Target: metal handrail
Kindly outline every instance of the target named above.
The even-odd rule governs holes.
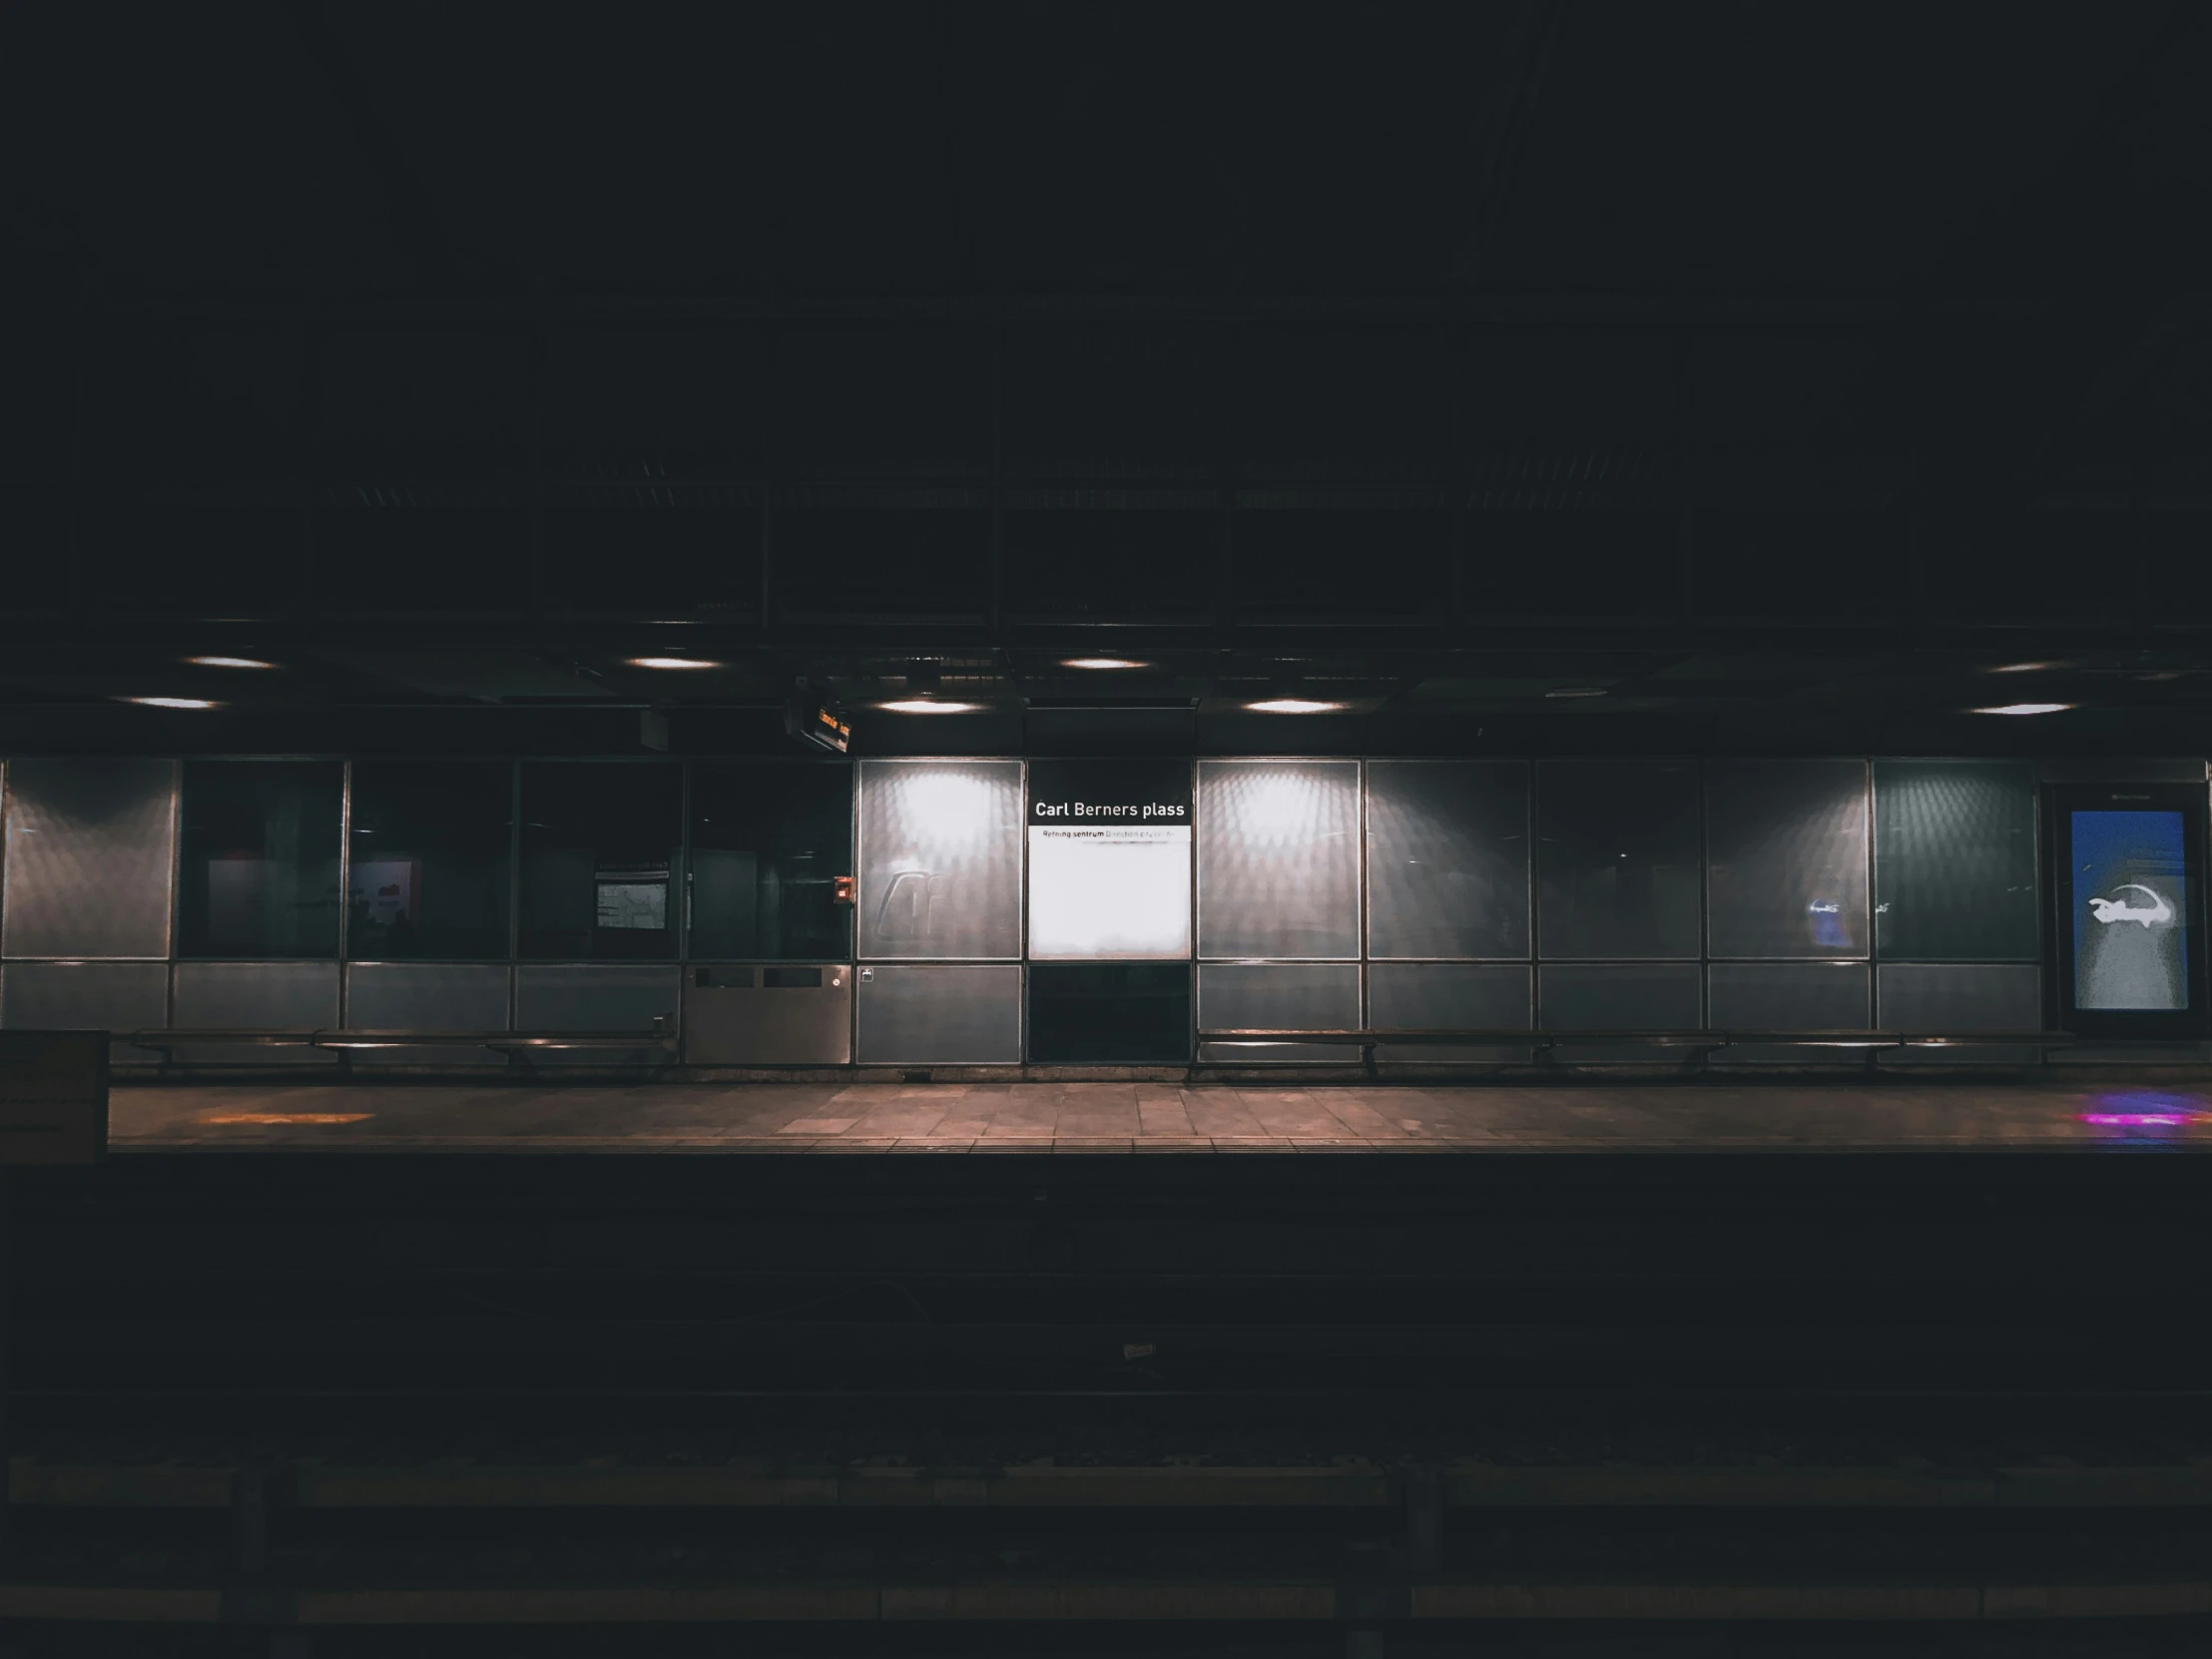
[[[338,1051],[418,1047],[474,1047],[512,1051],[602,1048],[672,1047],[678,1038],[671,1022],[660,1018],[651,1029],[620,1031],[431,1031],[375,1029],[230,1028],[163,1028],[111,1033],[112,1040],[131,1046],[160,1049],[204,1043],[229,1046],[293,1047]]]
[[[1200,1043],[1335,1043],[1372,1049],[1379,1046],[1485,1046],[1546,1049],[1574,1046],[1626,1046],[1713,1049],[1788,1046],[1873,1050],[1941,1047],[2031,1046],[2043,1049],[2074,1046],[2082,1040],[2077,1034],[2045,1031],[1930,1032],[1851,1030],[1698,1030],[1471,1028],[1380,1029],[1376,1028],[1224,1028],[1198,1030]]]

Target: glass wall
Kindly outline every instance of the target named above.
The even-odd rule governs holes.
[[[172,760],[31,758],[12,762],[6,777],[5,851],[0,861],[5,903],[0,935],[9,956],[89,958],[167,957],[170,943],[170,889],[178,768]]]
[[[1702,832],[1698,767],[1687,760],[1542,763],[1537,769],[1537,851],[1539,876],[1540,954],[1550,958],[1696,958],[1701,954]]]
[[[547,762],[522,765],[520,956],[544,959],[667,959],[677,955],[680,906],[674,902],[683,829],[681,766],[667,763]]]
[[[189,957],[282,958],[337,956],[341,907],[339,881],[343,765],[334,761],[189,761],[183,766],[178,909],[180,954]]]
[[[2025,763],[1906,760],[1875,762],[1876,883],[1875,936],[1880,956],[1891,961],[2033,961],[2039,954],[2035,795],[2033,773]]]
[[[401,762],[374,760],[354,763],[351,782],[347,956],[358,960],[505,959],[509,953],[513,770],[504,762]]]
[[[690,890],[690,956],[764,960],[844,960],[850,956],[852,905],[835,900],[836,881],[852,874],[852,774],[850,766],[764,762],[700,764],[693,769],[691,792]]]
[[[0,1024],[73,1018],[122,1030],[177,1020],[476,1029],[514,1021],[641,1025],[750,962],[791,974],[853,961],[851,1027],[871,1063],[1178,1063],[1193,1026],[1389,1030],[1623,1027],[2016,1029],[2039,1023],[2036,776],[2023,762],[1908,760],[1361,760],[1297,758],[1138,762],[668,760],[17,760],[7,770]],[[1066,863],[1064,883],[1101,937],[1139,900],[1196,927],[1151,968],[1059,958],[1031,890],[1038,827],[1113,856]],[[1322,1043],[1209,1053],[1227,1060],[1341,1059],[1347,1050]],[[1384,1040],[1393,1064],[1453,1055]],[[858,912],[835,893],[856,875]]]
[[[1529,953],[1529,871],[1528,767],[1512,762],[1386,762],[1368,764],[1369,951],[1372,956],[1393,958],[1525,958]]]
[[[1708,951],[1715,957],[1746,959],[1835,958],[1868,956],[1868,800],[1866,767],[1860,760],[1715,761],[1707,764]]]
[[[1022,952],[1022,763],[994,761],[869,761],[860,765],[859,950],[862,957],[933,959],[1018,958]]]
[[[1357,958],[1360,954],[1360,767],[1356,761],[1201,761],[1197,776],[1199,955],[1206,958]]]

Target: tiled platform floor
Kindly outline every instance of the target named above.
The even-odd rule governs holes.
[[[799,1153],[1179,1152],[1366,1152],[1988,1149],[2164,1146],[2212,1151],[2212,1088],[1952,1083],[1879,1086],[1178,1087],[1170,1083],[1010,1083],[977,1084],[641,1085],[632,1087],[185,1086],[117,1088],[112,1098],[111,1137],[116,1149],[451,1150],[636,1152],[678,1150]]]

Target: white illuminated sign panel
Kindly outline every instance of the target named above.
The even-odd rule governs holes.
[[[1192,832],[1188,762],[1033,762],[1027,810],[1030,957],[1039,961],[1187,959],[1191,952]]]

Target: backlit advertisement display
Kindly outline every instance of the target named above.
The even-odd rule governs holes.
[[[2190,1008],[2187,860],[2183,814],[2177,811],[2096,810],[2071,812],[2073,1006],[2083,1010],[2182,1012]]]

